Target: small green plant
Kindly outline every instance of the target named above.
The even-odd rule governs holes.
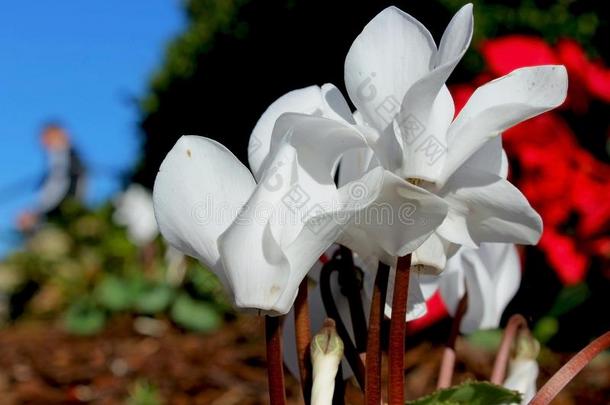
[[[126,402],[126,405],[161,405],[164,403],[161,398],[158,388],[153,384],[143,380],[138,380],[140,381],[136,381],[129,393],[129,396]]]

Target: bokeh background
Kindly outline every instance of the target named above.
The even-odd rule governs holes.
[[[147,192],[166,153],[182,134],[201,134],[222,142],[246,163],[249,132],[269,103],[292,89],[331,82],[343,90],[343,60],[354,38],[374,15],[392,3],[416,17],[439,39],[452,14],[465,2],[455,0],[372,2],[301,0],[152,0],[131,2],[66,0],[34,5],[25,1],[6,6],[0,16],[0,111],[3,127],[0,133],[0,323],[0,388],[16,403],[63,403],[67,401],[103,403],[144,400],[183,403],[255,403],[264,396],[264,375],[257,342],[243,336],[256,335],[256,320],[239,318],[231,311],[211,273],[167,248],[153,231],[137,236],[129,226],[146,220],[149,207]],[[508,131],[503,138],[511,163],[511,178],[542,216],[546,227],[540,245],[521,250],[524,266],[522,286],[505,314],[523,313],[544,346],[542,379],[557,368],[563,358],[610,328],[610,203],[610,13],[601,3],[590,0],[475,1],[475,34],[472,46],[448,82],[459,107],[477,86],[522,66],[562,63],[567,66],[570,83],[568,99],[561,108]],[[36,204],[37,190],[47,166],[38,138],[43,124],[51,119],[64,125],[87,170],[87,193],[82,201],[64,201],[57,215],[25,234],[15,229],[18,214]],[[610,393],[610,367],[606,356],[560,399],[566,403],[607,403]],[[429,317],[411,327],[413,353],[443,341],[449,327],[441,302],[435,301]],[[473,336],[468,342],[475,359],[498,342],[497,330]],[[480,377],[486,369],[467,355],[461,364],[465,376]],[[138,213],[133,220],[120,219],[125,211]]]

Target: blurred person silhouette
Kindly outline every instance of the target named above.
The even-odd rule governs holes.
[[[84,194],[86,171],[81,159],[71,143],[70,138],[65,128],[57,122],[49,122],[43,126],[40,135],[41,144],[47,156],[47,170],[39,188],[38,203],[33,209],[23,212],[18,216],[17,225],[22,232],[30,232],[39,224],[46,219],[51,218],[59,213],[59,208],[63,202],[69,199],[81,200]]]

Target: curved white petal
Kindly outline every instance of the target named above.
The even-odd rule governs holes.
[[[445,269],[447,257],[445,252],[448,248],[450,243],[436,233],[434,231],[421,246],[414,250],[411,261],[412,266],[416,267],[419,272],[423,274],[438,274]]]
[[[373,159],[375,158],[374,153],[372,149],[352,149],[344,153],[340,161],[338,180],[338,185],[343,186],[352,181],[360,179],[365,173],[371,169]]]
[[[410,116],[427,126],[433,125],[436,117],[430,117],[433,104],[451,73],[469,47],[473,31],[473,25],[472,4],[467,4],[460,9],[451,20],[444,33],[438,50],[433,56],[431,62],[431,70],[410,87],[402,101],[401,113],[405,117]],[[429,131],[444,139],[445,132]],[[453,107],[448,121],[450,122],[453,117]]]
[[[460,326],[461,332],[467,334],[482,329],[497,328],[504,310],[518,289],[520,278],[520,268],[515,247],[511,244],[501,244],[487,243],[482,245],[479,249],[462,248],[448,261],[446,270],[440,277],[440,291],[449,313],[454,316],[458,303],[466,291],[468,292],[468,305]]]
[[[285,113],[298,113],[323,116],[350,123],[354,123],[351,111],[341,92],[333,84],[324,84],[321,88],[316,85],[292,91],[282,96],[270,105],[262,115],[252,131],[249,141],[248,150],[249,165],[258,181],[262,174],[261,167],[270,150],[271,140],[273,129],[278,118]]]
[[[249,140],[248,151],[248,157],[249,165],[258,181],[261,175],[260,168],[269,151],[273,129],[277,120],[283,113],[290,112],[295,112],[307,114],[322,114],[323,101],[320,87],[313,85],[305,88],[294,90],[282,96],[272,103],[262,115],[259,119],[252,132]]]
[[[507,306],[518,291],[521,280],[521,268],[520,259],[516,248],[514,244],[492,243],[481,244],[481,254],[484,262],[489,263],[488,267],[491,271],[491,277],[496,289],[495,300],[495,306],[497,313],[493,327],[497,327],[501,316]]]
[[[567,73],[565,67],[561,65],[529,67],[518,69],[507,75],[483,85],[476,90],[449,129],[448,138],[448,153],[441,181],[447,180],[457,169],[466,160],[489,139],[519,123],[558,106],[565,100],[567,89]]]
[[[447,154],[447,143],[446,134],[454,115],[454,103],[451,95],[446,86],[442,85],[432,102],[427,120],[417,119],[413,112],[405,111],[394,121],[393,127],[402,151],[402,158],[400,168],[400,173],[403,177],[421,179],[435,183],[441,174]]]
[[[254,179],[246,167],[224,146],[211,139],[195,136],[182,136],[163,161],[156,178],[153,193],[153,199],[155,214],[162,235],[172,246],[185,253],[200,260],[212,270],[224,281],[226,278],[219,260],[218,238],[233,221],[239,211],[250,197],[255,187]]]
[[[475,248],[481,242],[497,242],[523,244],[536,244],[542,234],[542,221],[539,215],[529,204],[521,192],[506,180],[496,175],[462,166],[447,182],[438,194],[449,204],[449,211],[447,217],[437,230],[440,235],[451,242]]]
[[[497,136],[486,141],[481,148],[477,150],[474,154],[463,163],[463,165],[472,169],[480,170],[495,174],[505,179],[507,178],[508,172],[508,159],[506,153],[502,147],[502,136]]]
[[[395,7],[388,7],[371,20],[352,44],[345,61],[345,80],[349,97],[368,123],[383,132],[399,111],[403,98],[411,85],[429,71],[432,57],[436,51],[436,46],[429,32],[419,21]]]
[[[341,243],[351,248],[356,252],[372,254],[383,260],[388,257],[400,257],[412,252],[419,247],[445,218],[447,211],[447,204],[441,199],[424,189],[409,183],[390,172],[382,169],[382,177],[377,179],[369,175],[342,188],[353,195],[354,199],[364,190],[377,189],[378,192],[375,199],[357,211],[351,221],[347,222]]]

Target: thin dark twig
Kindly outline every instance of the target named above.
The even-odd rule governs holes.
[[[335,320],[337,332],[344,343],[344,353],[346,358],[352,369],[360,387],[364,387],[364,365],[352,341],[339,313],[333,298],[330,281],[330,277],[333,271],[337,269],[337,262],[332,260],[323,266],[320,275],[320,288],[323,302],[327,316]]]
[[[600,353],[610,347],[610,330],[596,339],[579,352],[560,368],[558,372],[553,375],[534,397],[528,405],[548,405],[567,384],[587,365]]]
[[[496,356],[490,381],[495,384],[501,385],[505,378],[508,363],[510,356],[510,352],[519,329],[523,328],[527,328],[527,322],[523,316],[519,314],[514,314],[509,320],[505,328],[500,346]]]
[[[452,379],[454,371],[456,355],[455,348],[457,337],[459,336],[460,326],[463,317],[467,310],[468,302],[467,294],[466,292],[459,302],[454,316],[452,322],[450,334],[446,343],[441,363],[437,385],[437,389],[447,388],[451,386]]]
[[[309,404],[310,400],[312,383],[311,378],[311,373],[310,352],[309,348],[311,340],[311,326],[308,301],[308,279],[306,278],[301,282],[294,306],[295,334],[301,386],[305,404]]]
[[[392,305],[392,316],[390,322],[389,343],[388,347],[389,367],[388,390],[388,405],[404,405],[404,362],[406,327],[406,319],[411,257],[411,254],[398,259],[396,269]]]
[[[283,364],[282,356],[281,327],[281,318],[277,317],[265,316],[265,330],[267,357],[267,367],[269,395],[271,405],[286,405],[286,400]]]
[[[389,273],[389,267],[383,263],[379,262],[377,273],[375,279],[374,289],[370,311],[366,358],[366,384],[365,389],[366,405],[380,405],[382,397],[381,376],[382,357],[381,352],[381,332],[385,306]]]
[[[343,265],[339,274],[339,282],[341,286],[341,292],[347,297],[349,305],[352,324],[355,340],[356,347],[359,353],[366,352],[367,330],[367,326],[361,294],[362,284],[361,276],[359,274],[359,270],[355,267],[351,250],[345,246],[341,246],[339,251],[340,255],[340,259]]]

